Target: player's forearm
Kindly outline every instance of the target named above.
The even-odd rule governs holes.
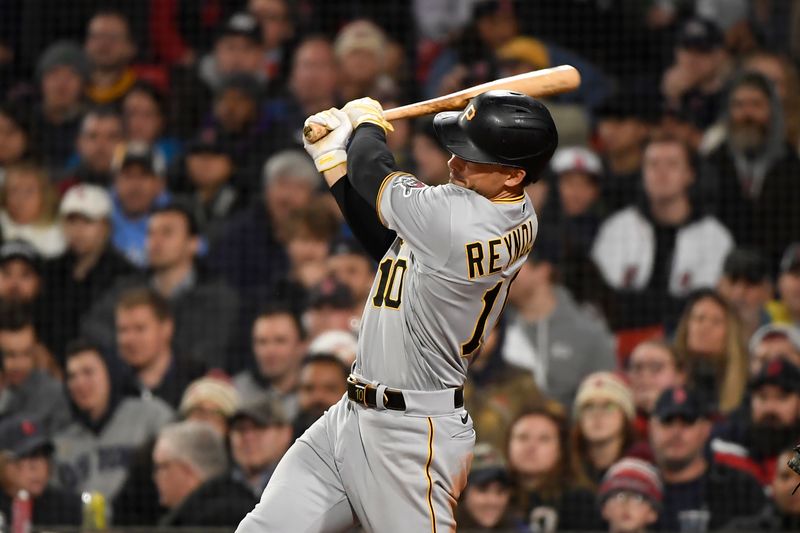
[[[377,197],[384,178],[393,172],[397,170],[394,158],[386,144],[385,133],[380,127],[367,123],[359,126],[355,131],[347,151],[347,175],[352,185],[361,196],[375,209]]]
[[[396,233],[383,226],[378,219],[376,210],[355,190],[347,178],[343,177],[330,186],[331,192],[342,212],[348,225],[356,238],[361,244],[376,261],[380,260],[396,237]]]

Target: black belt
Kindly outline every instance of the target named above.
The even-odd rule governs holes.
[[[377,386],[366,383],[360,382],[351,377],[348,377],[347,384],[347,393],[350,400],[368,407],[373,408],[377,407],[376,397],[377,393]],[[405,400],[402,391],[394,389],[387,388],[384,393],[384,406],[386,409],[404,411],[406,408]],[[464,406],[463,387],[459,387],[454,390],[454,408],[460,408]]]

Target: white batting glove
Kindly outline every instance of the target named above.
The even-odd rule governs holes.
[[[342,109],[348,116],[354,129],[364,123],[371,123],[380,126],[385,132],[394,131],[393,126],[384,118],[384,112],[380,103],[372,98],[366,97],[348,102]]]
[[[353,128],[347,115],[343,112],[335,108],[330,109],[313,115],[307,118],[304,125],[317,124],[322,126],[329,130],[328,134],[311,145],[304,137],[304,148],[313,159],[317,170],[322,173],[348,161],[345,149],[348,140],[352,132]]]

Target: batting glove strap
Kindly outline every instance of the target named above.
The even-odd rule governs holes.
[[[317,169],[321,173],[331,169],[339,165],[347,162],[347,155],[345,150],[340,149],[322,154],[313,160]]]

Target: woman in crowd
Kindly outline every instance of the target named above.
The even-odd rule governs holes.
[[[580,485],[571,471],[567,450],[567,422],[560,406],[554,403],[524,412],[511,424],[507,446],[508,463],[515,485],[516,508],[537,531],[602,529],[602,523],[598,513],[592,491]]]
[[[635,410],[632,392],[626,383],[621,378],[610,372],[596,372],[586,377],[579,387],[573,407],[573,421],[570,440],[570,460],[573,473],[583,484],[596,488],[610,466],[620,459],[635,440],[634,420]]]
[[[168,165],[173,161],[180,152],[180,144],[177,139],[165,136],[166,116],[165,99],[154,87],[144,82],[137,82],[122,100],[122,108],[126,140],[130,142],[141,142],[145,144],[155,146],[163,155]]]
[[[28,241],[43,257],[50,258],[58,255],[65,249],[65,242],[61,227],[56,218],[58,200],[44,169],[32,163],[22,162],[7,167],[0,191],[0,225],[3,240],[20,239]]]
[[[741,326],[736,313],[715,291],[706,289],[696,292],[688,301],[678,326],[675,337],[675,346],[680,362],[688,375],[688,383],[698,390],[709,393],[713,409],[726,416],[739,407],[744,396],[748,377],[748,354],[742,338]]]

